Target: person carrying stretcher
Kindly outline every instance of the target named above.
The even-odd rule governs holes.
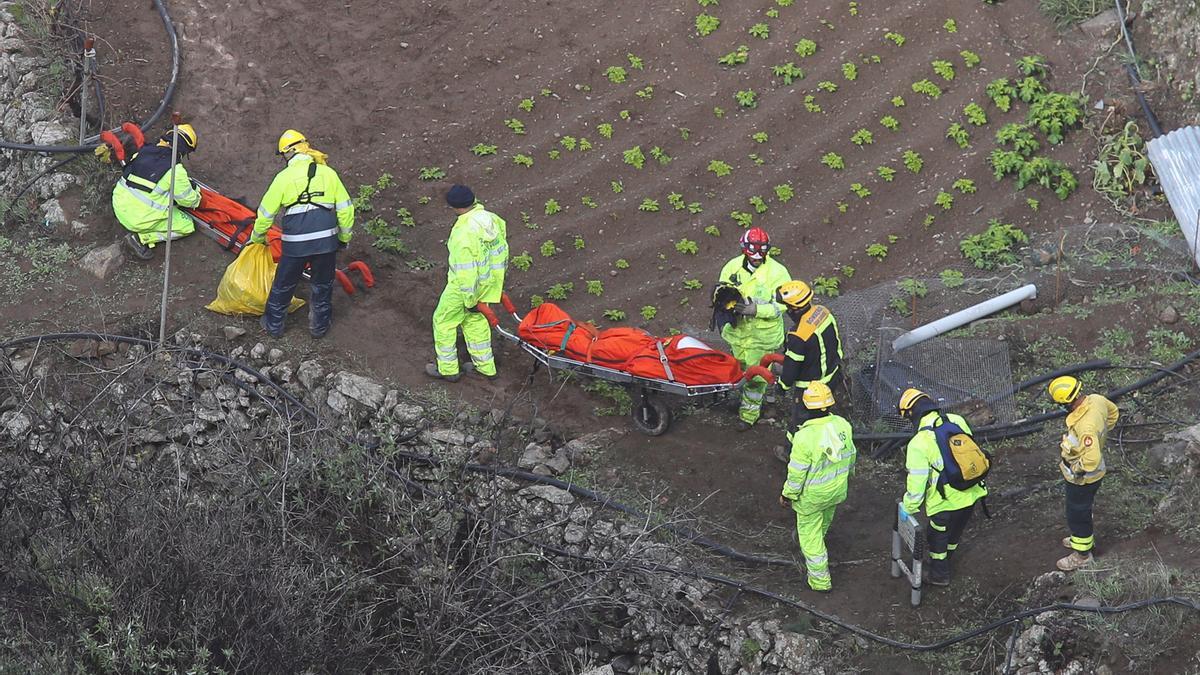
[[[755,227],[748,230],[741,238],[742,254],[729,261],[721,271],[714,297],[718,312],[731,311],[731,321],[720,326],[721,335],[731,347],[731,351],[744,369],[758,365],[764,355],[778,351],[784,343],[784,307],[776,302],[776,289],[791,278],[786,267],[769,256],[771,246],[768,234],[761,228]],[[762,404],[768,387],[766,380],[756,377],[742,385],[738,431],[749,430],[760,417]],[[734,288],[741,297],[732,307],[722,306],[723,292]]]

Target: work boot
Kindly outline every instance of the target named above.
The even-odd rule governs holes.
[[[1065,572],[1069,572],[1077,570],[1089,564],[1093,561],[1093,555],[1089,552],[1083,553],[1075,551],[1069,555],[1057,561],[1056,565],[1058,569]]]
[[[461,370],[466,373],[471,373],[479,375],[490,381],[496,379],[498,373],[488,374],[483,373],[476,368],[473,362],[466,362],[461,365]]]
[[[931,559],[928,565],[923,569],[928,571],[928,576],[925,578],[928,583],[935,586],[946,587],[950,585],[951,576],[950,573],[950,566],[948,560],[937,560]]]
[[[1071,543],[1071,537],[1067,536],[1062,539],[1062,544],[1065,549],[1073,550],[1073,547]]]
[[[441,379],[451,383],[459,382],[461,376],[458,374],[447,375],[441,374],[435,363],[430,363],[425,365],[425,374],[430,377],[437,379]]]
[[[790,460],[790,453],[786,447],[781,445],[775,445],[772,451],[774,458],[783,463],[787,464]]]
[[[282,337],[283,331],[273,331],[268,327],[267,320],[264,314],[260,319],[259,323],[262,328],[270,337],[274,338],[278,338]]]
[[[153,249],[142,243],[139,236],[134,233],[128,233],[123,240],[126,247],[136,259],[146,261],[151,260],[154,256]]]
[[[750,430],[753,426],[753,424],[744,420],[739,420],[735,426],[735,430],[740,433]]]

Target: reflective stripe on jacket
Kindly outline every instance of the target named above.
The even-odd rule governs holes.
[[[811,381],[818,381],[828,384],[836,373],[843,357],[840,335],[836,320],[825,306],[815,305],[806,312],[797,323],[796,329],[788,333],[785,343],[785,359],[781,376],[779,380],[782,388],[786,390],[795,386],[803,388]]]
[[[775,294],[780,285],[792,279],[786,267],[767,255],[762,264],[750,272],[744,265],[744,256],[739,255],[728,262],[721,271],[718,282],[735,285],[747,302],[755,304],[756,312],[753,317],[744,317],[735,325],[725,326],[721,335],[736,350],[756,346],[766,351],[776,351],[784,340],[784,307],[775,301]]]
[[[112,193],[112,202],[114,213],[120,222],[133,231],[147,231],[153,223],[165,223],[170,209],[169,203],[171,182],[170,159],[171,151],[170,147],[150,146],[139,151],[127,165],[122,178],[117,181]],[[184,166],[177,161],[175,168],[174,183],[174,198],[176,205],[187,208],[198,206],[201,198],[199,191],[194,187]]]
[[[507,268],[509,253],[506,237],[506,222],[497,215],[484,209],[483,204],[477,203],[470,210],[458,216],[451,230],[447,243],[449,255],[447,285],[459,293],[466,307],[471,308],[480,302],[494,303],[500,300]]]
[[[856,452],[850,423],[838,415],[830,414],[825,416],[808,420],[793,434],[786,481],[782,490],[782,496],[792,501],[794,509],[800,512],[822,509],[838,504],[846,499],[849,477],[856,459]]]
[[[330,167],[314,162],[312,157],[299,153],[290,159],[287,166],[277,174],[260,202],[254,227],[255,234],[264,234],[281,214],[283,255],[302,256],[329,252],[337,249],[337,242],[349,242],[352,236],[354,209],[352,201],[337,172]],[[310,167],[314,166],[311,181],[309,175]]]
[[[1067,431],[1060,444],[1061,458],[1060,469],[1066,481],[1080,485],[1094,483],[1105,476],[1106,468],[1103,455],[1107,434],[1116,424],[1119,418],[1119,410],[1116,405],[1100,394],[1092,394],[1085,397],[1078,407],[1067,415],[1066,421]]]
[[[948,485],[944,485],[945,498],[937,488],[938,477],[944,466],[934,431],[930,428],[918,431],[907,444],[906,459],[907,477],[903,505],[906,512],[916,514],[924,501],[927,515],[931,517],[941,512],[966,508],[988,494],[983,484],[973,486],[961,492]],[[945,414],[934,410],[922,417],[918,425],[918,429],[933,425],[939,415],[956,424],[967,434],[973,433],[965,419],[956,414]]]

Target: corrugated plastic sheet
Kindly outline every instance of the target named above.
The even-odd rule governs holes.
[[[1192,126],[1175,130],[1148,142],[1148,155],[1196,262],[1200,268],[1200,127]]]

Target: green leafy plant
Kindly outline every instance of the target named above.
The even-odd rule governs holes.
[[[548,297],[555,300],[565,300],[574,289],[573,282],[556,283],[548,289],[545,294]]]
[[[774,190],[777,200],[782,203],[786,203],[794,197],[794,189],[790,183],[784,183],[786,184],[775,185]]]
[[[498,147],[494,145],[482,143],[477,143],[476,145],[472,146],[471,151],[475,156],[484,156],[496,154]]]
[[[851,142],[860,147],[869,144],[873,144],[873,136],[872,132],[864,128],[856,131],[851,137]]]
[[[1066,94],[1051,92],[1036,99],[1031,103],[1028,114],[1028,122],[1046,134],[1049,144],[1056,145],[1063,141],[1067,132],[1082,121],[1084,114],[1082,97],[1076,94]]]
[[[505,119],[504,125],[516,134],[521,135],[525,134],[525,124],[520,120],[515,118]]]
[[[841,201],[837,201],[836,206],[837,210],[841,213],[845,213],[848,211],[849,205],[847,202]]]
[[[586,248],[586,244],[584,238],[579,235],[575,235],[573,239],[573,247],[577,250],[582,250]]]
[[[562,137],[559,142],[566,150],[571,151],[575,149],[577,145],[577,140],[575,137],[567,135]]]
[[[581,204],[586,207],[594,209],[598,207],[598,203],[591,197],[587,195],[581,196]]]
[[[755,195],[748,199],[749,204],[753,207],[756,213],[760,214],[764,213],[768,210],[768,206],[761,196]]]
[[[610,186],[613,193],[618,194],[623,193],[623,182],[619,180],[610,181]]]
[[[624,311],[617,309],[608,309],[603,312],[604,317],[611,322],[622,322],[626,320],[626,314]]]
[[[777,65],[773,67],[772,71],[774,76],[782,79],[784,85],[791,85],[795,80],[803,79],[805,75],[804,71],[800,68],[796,66],[794,62],[789,62]]]
[[[1180,360],[1184,354],[1192,346],[1192,340],[1184,333],[1180,331],[1174,331],[1164,328],[1155,328],[1147,331],[1146,338],[1150,348],[1150,355],[1153,360],[1161,364],[1167,364]]]
[[[940,207],[944,210],[949,210],[952,208],[954,201],[954,195],[941,189],[935,198],[934,204]]]
[[[871,195],[871,191],[860,183],[852,183],[850,188],[853,193],[857,195],[861,199],[865,199]]]
[[[956,122],[947,127],[946,138],[953,140],[960,148],[965,149],[969,147],[970,143],[970,139],[968,131],[960,124]]]
[[[1040,206],[1040,201],[1034,198],[1027,198],[1026,203],[1032,212],[1037,212]]]
[[[801,57],[806,57],[814,55],[818,51],[818,46],[816,42],[810,39],[803,38],[794,43],[794,53]]]
[[[660,209],[659,201],[649,198],[644,198],[638,208],[639,211],[648,212],[658,212]]]
[[[631,53],[627,53],[627,58],[631,69],[638,70],[644,70],[644,64],[643,60],[639,57]]]
[[[741,107],[749,108],[753,108],[757,107],[757,95],[755,91],[751,90],[740,90],[735,93],[735,99]]]
[[[729,216],[742,228],[749,228],[753,223],[753,214],[748,212],[738,211],[732,211]]]
[[[418,174],[418,178],[423,181],[432,181],[444,179],[447,175],[445,171],[439,167],[420,167]]]
[[[641,308],[639,312],[642,318],[647,321],[653,320],[657,315],[657,307],[650,305],[646,305]]]
[[[830,298],[838,297],[840,294],[840,279],[835,275],[827,277],[825,276],[815,276],[812,281],[812,289],[815,294]]]
[[[877,168],[876,172],[881,179],[886,182],[892,182],[897,172],[893,168],[886,166],[881,166]]]
[[[696,16],[694,23],[698,35],[702,37],[707,36],[718,29],[720,25],[720,19],[703,11],[702,13]]]
[[[646,100],[648,100],[652,98],[654,90],[653,86],[649,85],[636,91],[635,93],[637,97]]]
[[[548,158],[552,160],[558,160],[561,156],[560,150],[556,149],[552,149],[547,152]]]
[[[867,255],[876,259],[879,261],[883,261],[888,256],[888,247],[886,244],[878,243],[873,243],[866,247],[866,251]]]
[[[545,215],[549,216],[558,213],[562,210],[556,199],[551,198],[546,201],[544,207]]]
[[[667,195],[667,201],[670,206],[672,206],[674,210],[683,210],[686,206],[681,193],[672,192]]]
[[[966,178],[960,178],[953,182],[952,188],[963,194],[972,194],[978,191],[975,183],[973,180]]]
[[[597,125],[597,131],[603,138],[610,139],[612,138],[613,131],[613,127],[611,123],[601,123]]]
[[[903,153],[902,160],[908,170],[915,174],[919,174],[923,167],[923,159],[920,154],[912,150],[907,150]]]
[[[815,96],[810,94],[804,96],[804,104],[807,111],[814,113],[821,113],[822,109],[820,105],[815,102]]]
[[[1028,243],[1028,236],[1020,229],[1010,224],[1001,223],[998,219],[990,219],[986,230],[982,233],[966,237],[960,243],[960,251],[976,268],[990,270],[1003,265],[1016,263],[1019,259],[1012,249],[1017,243]]]
[[[700,280],[695,278],[690,278],[692,279],[687,279],[682,282],[684,289],[689,290],[697,290],[702,288],[703,284]]]
[[[1134,121],[1128,121],[1120,132],[1106,136],[1102,139],[1099,155],[1092,165],[1094,176],[1093,186],[1096,191],[1114,201],[1124,200],[1132,195],[1138,187],[1146,184],[1150,173],[1151,167],[1145,152],[1145,144]]]
[[[1023,75],[1044,78],[1048,71],[1048,65],[1044,57],[1040,55],[1028,55],[1019,58],[1016,63],[1016,67]]]
[[[891,100],[892,105],[897,108],[904,107],[907,105],[903,97],[896,95]]]
[[[614,266],[618,269],[629,269],[630,265],[627,260],[622,258],[615,261]]]
[[[900,124],[894,116],[888,115],[881,118],[880,121],[881,126],[893,131],[898,130]]]
[[[949,33],[957,33],[957,24],[955,20],[951,18],[946,20],[943,25],[944,30]]]
[[[895,32],[887,32],[884,36],[885,39],[892,42],[896,46],[903,46],[906,40],[902,34]]]
[[[988,120],[984,109],[976,103],[972,102],[965,107],[963,112],[966,117],[968,122],[976,126],[982,126],[987,124]]]
[[[557,247],[553,241],[554,240],[547,240],[539,247],[540,254],[544,257],[552,257],[561,252],[561,248]]]
[[[844,78],[848,81],[853,81],[857,79],[858,71],[856,64],[852,63],[843,63],[841,68]]]
[[[1046,90],[1041,81],[1034,77],[1030,76],[1016,82],[1015,87],[1018,99],[1026,103],[1030,103],[1045,94]]]
[[[769,135],[765,132],[758,131],[752,134],[751,139],[760,144],[767,143],[769,139]]]
[[[964,64],[967,68],[973,68],[981,63],[981,57],[975,52],[968,50],[963,50],[958,53],[963,58]]]
[[[995,106],[1003,112],[1007,112],[1011,109],[1012,99],[1017,96],[1017,88],[1006,78],[999,78],[989,83],[986,88],[986,94],[992,101]]]
[[[719,227],[715,225],[709,225],[704,228],[705,235],[706,234],[713,237],[720,237],[721,233]]]
[[[687,238],[683,238],[676,242],[675,243],[675,249],[680,253],[690,255],[698,255],[698,246],[696,242]]]
[[[631,114],[629,110],[622,110],[618,112],[618,116],[621,120],[626,121],[630,120]]]
[[[953,64],[951,62],[943,60],[934,60],[931,64],[935,73],[947,81],[952,81],[955,77],[955,72]]]
[[[585,282],[586,286],[586,292],[591,295],[598,297],[602,297],[604,290],[601,280],[588,280]]]
[[[965,284],[965,279],[964,274],[960,271],[952,269],[945,269],[938,275],[943,285],[948,289],[953,289],[961,287]]]
[[[624,151],[623,154],[623,159],[624,163],[630,165],[639,170],[643,168],[645,161],[645,157],[639,145]]]
[[[926,214],[923,220],[923,227],[927,229],[928,228],[933,225],[936,219],[935,215],[931,214]]]
[[[404,207],[401,207],[396,210],[395,215],[400,225],[409,228],[415,227],[416,223],[413,215],[409,209]]]
[[[531,112],[534,108],[535,102],[533,98],[523,98],[518,104],[518,108],[523,111],[527,112]]]
[[[709,162],[707,166],[707,170],[713,173],[718,177],[724,177],[730,175],[732,172],[732,167],[724,161],[714,159]]]
[[[687,209],[689,213],[694,215],[702,213],[703,209],[702,205],[698,202],[691,202],[687,204]]]
[[[714,107],[713,110],[714,116],[719,119],[723,118],[725,114],[724,108],[718,107]]]
[[[845,167],[844,159],[836,153],[830,152],[822,156],[821,163],[834,170],[843,170]]]
[[[911,88],[914,93],[922,94],[933,100],[939,99],[942,94],[942,89],[928,79],[924,79],[917,82],[913,83]]]
[[[1040,143],[1026,125],[1015,123],[1005,125],[998,130],[995,136],[996,143],[1001,146],[1009,146],[1022,157],[1030,157],[1040,149]]]
[[[759,23],[752,25],[748,30],[749,34],[754,37],[761,39],[765,39],[769,38],[770,32],[769,26],[765,23]]]
[[[818,83],[817,87],[823,91],[830,93],[834,93],[838,91],[838,85],[831,81],[825,80]]]

